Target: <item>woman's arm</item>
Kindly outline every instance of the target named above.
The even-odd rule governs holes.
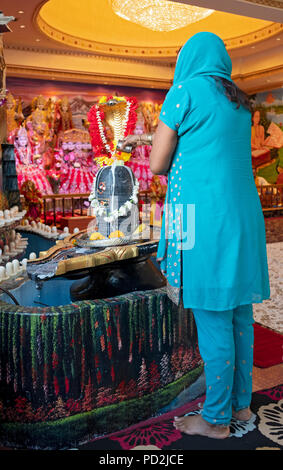
[[[130,145],[133,149],[137,147],[138,146],[148,145],[152,145],[153,135],[149,134],[143,134],[139,135],[135,134],[133,135],[129,135],[124,138],[119,147],[119,150],[123,151],[127,145]]]
[[[165,174],[168,172],[171,162],[172,156],[174,152],[177,142],[177,132],[169,127],[160,120],[157,129],[154,135],[153,143],[152,148],[150,155],[150,168],[153,174]]]

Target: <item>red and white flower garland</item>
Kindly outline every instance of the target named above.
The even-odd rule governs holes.
[[[87,117],[90,124],[89,131],[94,153],[96,157],[100,157],[105,156],[111,159],[116,155],[116,148],[112,142],[108,142],[105,133],[103,122],[105,115],[101,105],[94,105],[90,110]],[[133,132],[135,128],[137,119],[136,108],[137,110],[138,104],[136,97],[125,97],[126,105],[126,110],[120,135],[121,140]],[[116,99],[112,96],[108,96],[105,101],[107,102],[111,99]],[[119,96],[118,99],[121,103],[122,100]]]

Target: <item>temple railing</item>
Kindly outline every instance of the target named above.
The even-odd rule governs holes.
[[[283,210],[283,184],[271,184],[267,185],[256,186],[257,188],[261,203],[262,207],[264,213],[268,211],[278,211]]]
[[[86,215],[87,208],[84,204],[84,202],[88,201],[89,193],[70,193],[68,194],[62,194],[44,195],[42,196],[43,204],[43,213],[44,223],[47,223],[47,214],[50,213],[52,214],[53,224],[56,225],[58,212],[60,211],[63,217],[69,215],[73,217],[76,215]]]
[[[89,193],[70,193],[68,194],[64,194],[42,195],[43,205],[43,215],[44,223],[47,223],[48,214],[52,214],[52,222],[55,226],[58,221],[58,212],[64,217],[68,215],[73,217],[77,215],[87,215],[88,208],[84,203],[88,201]],[[152,200],[150,191],[140,191],[139,196],[139,203],[151,206]]]
[[[46,195],[42,196],[43,202],[43,213],[44,223],[47,223],[47,216],[51,214],[52,222],[55,226],[58,222],[58,215],[60,212],[63,217],[68,215],[73,217],[77,215],[87,215],[88,209],[84,203],[88,201],[89,193],[72,193],[68,194],[62,194]],[[269,185],[265,185],[257,186],[257,188],[261,203],[263,212],[276,211],[283,210],[283,184],[271,184]],[[151,191],[140,191],[139,198],[140,208],[143,206],[149,208],[149,213],[151,208],[156,202],[156,198],[153,197]]]

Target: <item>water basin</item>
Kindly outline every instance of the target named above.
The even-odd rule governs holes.
[[[71,304],[70,291],[70,287],[74,281],[68,279],[57,277],[41,283],[41,289],[37,288],[36,284],[33,280],[28,280],[20,286],[10,291],[11,293],[16,299],[20,305],[25,307],[36,306],[57,306]],[[10,303],[12,303],[11,298],[6,294],[0,295],[0,300]]]

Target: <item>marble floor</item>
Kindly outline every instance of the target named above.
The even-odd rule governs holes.
[[[257,323],[283,334],[283,261],[283,242],[275,242],[271,243],[267,243],[267,251],[268,265],[270,289],[270,298],[265,300],[262,302],[257,304],[253,304],[253,308],[254,318]]]
[[[270,302],[264,303],[254,309],[256,321],[261,322],[265,326],[273,327],[268,322],[268,317],[265,307],[269,303],[269,308],[271,303],[275,305],[278,313],[282,316],[283,306],[282,272],[280,275],[280,269],[282,270],[283,217],[266,217],[265,222],[266,232],[267,250],[269,257],[271,268],[271,291],[272,295],[275,294]],[[283,364],[278,365],[263,369],[261,368],[254,367],[253,374],[253,391],[256,391],[278,385],[283,383]],[[274,324],[274,329],[283,333],[281,326],[283,321],[280,318],[276,325]],[[278,280],[277,285],[273,284],[275,280]],[[279,304],[281,305],[281,309],[279,309]]]

